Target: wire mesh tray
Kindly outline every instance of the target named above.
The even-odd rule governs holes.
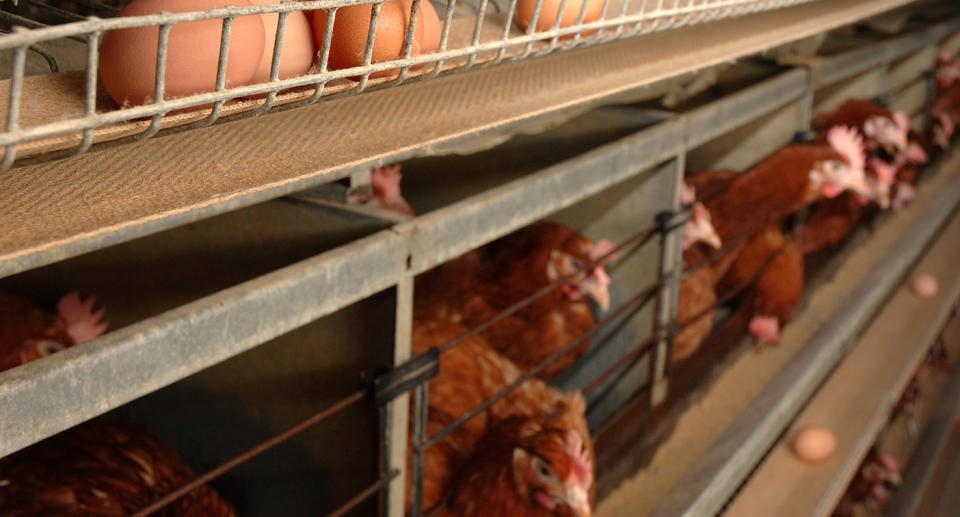
[[[581,2],[574,22],[564,27],[559,14],[549,24],[537,23],[543,0],[537,0],[529,28],[521,29],[514,17],[518,0],[502,5],[495,0],[481,0],[475,5],[449,0],[435,8],[441,19],[441,38],[438,50],[418,55],[412,50],[416,21],[422,0],[411,1],[411,23],[406,26],[402,51],[396,59],[374,63],[372,52],[380,10],[384,3],[365,0],[325,0],[215,9],[203,11],[101,19],[93,16],[61,25],[47,26],[30,18],[3,12],[5,22],[13,26],[11,34],[0,36],[0,52],[12,53],[9,78],[0,83],[0,115],[7,123],[0,137],[0,144],[4,149],[0,169],[8,169],[16,160],[58,150],[63,154],[86,152],[92,144],[126,137],[146,139],[165,129],[187,125],[192,128],[209,125],[225,117],[256,116],[280,108],[308,105],[326,99],[506,62],[521,60],[565,50],[805,3],[812,0],[604,0],[597,20],[586,21],[587,2]],[[223,19],[216,87],[211,91],[172,99],[164,95],[164,73],[156,74],[153,100],[138,106],[118,106],[106,94],[98,78],[99,51],[105,32],[134,27],[160,27],[155,70],[165,71],[170,29],[178,24],[211,19]],[[328,65],[334,24],[328,24],[314,65],[306,75],[279,80],[278,63],[287,18],[292,12],[324,9],[333,17],[339,8],[371,4],[370,28],[362,65],[336,70]],[[232,22],[242,16],[279,13],[270,82],[228,87],[225,80]],[[41,54],[57,70],[61,69],[43,46],[68,39],[85,45],[85,58],[72,70],[29,77],[25,65],[28,54]],[[71,12],[36,1],[37,6],[53,9],[61,20],[70,18]],[[396,70],[392,77],[372,78],[372,73]],[[564,13],[568,0],[560,0],[555,12]],[[88,11],[99,14],[115,12],[114,7]],[[172,113],[189,107],[194,111]]]

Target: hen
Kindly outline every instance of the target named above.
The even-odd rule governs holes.
[[[845,126],[858,129],[862,133],[865,151],[870,152],[880,149],[885,149],[890,155],[907,150],[908,140],[909,123],[904,113],[892,111],[875,101],[866,99],[857,99],[847,101],[838,107],[834,112],[817,116],[811,125],[818,133],[816,141],[820,143],[826,143],[829,129],[838,126]]]
[[[595,319],[586,298],[593,299],[602,310],[610,308],[609,279],[604,267],[605,260],[586,270],[586,265],[607,255],[613,248],[612,242],[602,240],[596,243],[559,224],[542,222],[522,229],[417,277],[415,305],[416,319],[441,319],[471,328],[480,324],[558,279],[570,275],[575,277],[560,287],[543,294],[532,303],[495,323],[481,334],[498,350],[523,370],[530,369],[565,347],[573,340],[595,326]],[[584,339],[576,348],[547,367],[539,376],[549,379],[564,371],[588,349],[590,340]]]
[[[927,154],[910,137],[911,132],[906,115],[902,112],[892,112],[872,100],[847,101],[836,113],[821,117],[818,140],[825,140],[833,123],[853,124],[864,136],[865,146],[881,156],[871,158],[867,170],[871,188],[871,196],[865,196],[847,192],[836,198],[822,200],[815,206],[805,224],[802,239],[804,253],[811,253],[828,246],[836,245],[851,231],[858,221],[869,198],[877,202],[884,209],[895,203],[898,208],[912,198],[913,191],[912,184],[904,183],[897,184],[897,176],[901,168],[925,162]],[[891,196],[895,186],[897,191],[896,196]],[[892,157],[885,161],[881,157]]]
[[[87,517],[117,517],[132,514],[194,478],[193,472],[174,451],[157,439],[136,428],[98,420],[88,422],[4,458],[0,459],[0,515],[8,517],[44,517],[53,515]],[[202,486],[154,515],[174,517],[231,517],[235,515],[233,508],[208,487]]]
[[[717,299],[715,292],[716,274],[707,262],[706,253],[698,246],[707,246],[718,249],[723,245],[712,224],[709,213],[700,201],[696,201],[698,189],[708,189],[712,186],[703,181],[689,182],[684,183],[684,189],[681,202],[691,207],[691,221],[684,226],[683,261],[686,275],[680,282],[678,291],[676,332],[673,337],[672,360],[679,361],[691,356],[698,348],[700,344],[712,330],[716,315],[715,306]],[[728,180],[736,175],[736,171],[724,171],[716,175],[702,174],[694,177],[701,180],[709,175],[718,181],[722,175]]]
[[[578,392],[565,393],[535,378],[522,383],[508,395],[471,419],[458,429],[433,446],[426,449],[424,461],[425,469],[423,497],[423,509],[430,509],[442,500],[453,475],[465,464],[474,465],[464,460],[477,449],[477,443],[486,432],[491,423],[514,416],[524,416],[540,421],[550,419],[554,425],[576,433],[583,442],[587,457],[592,463],[593,449],[585,416],[586,406],[583,396]],[[428,430],[433,435],[521,377],[521,371],[492,347],[482,336],[472,336],[440,354],[439,374],[429,381]],[[412,336],[413,353],[420,354],[448,342],[466,331],[463,327],[441,320],[417,320],[414,324]],[[591,497],[593,488],[589,486]]]
[[[92,339],[100,335],[106,330],[109,323],[103,320],[104,309],[94,310],[95,298],[81,299],[78,293],[72,292],[61,298],[57,304],[57,314],[53,314],[23,298],[13,295],[0,293],[0,371],[11,368]]]
[[[864,174],[865,161],[861,139],[855,130],[837,125],[829,131],[829,144],[795,144],[784,147],[734,179],[720,193],[704,202],[712,217],[713,223],[721,240],[725,242],[744,232],[758,231],[773,221],[777,221],[824,197],[836,197],[847,189],[869,196],[871,191]]]
[[[797,242],[784,236],[779,222],[773,222],[751,237],[718,288],[720,292],[730,291],[753,281],[743,297],[744,302],[751,306],[756,316],[750,322],[750,333],[756,337],[758,346],[780,342],[780,329],[790,316],[802,296],[804,287],[804,269],[802,252]]]
[[[872,193],[864,174],[865,159],[861,139],[855,129],[836,125],[828,131],[828,144],[794,144],[781,149],[746,172],[734,178],[724,189],[704,203],[712,215],[716,231],[725,243],[743,234],[753,235],[747,243],[728,250],[713,266],[718,278],[723,278],[716,295],[724,297],[752,276],[770,257],[771,245],[783,237],[778,232],[781,219],[822,198],[835,198],[848,189],[866,196]],[[788,315],[802,292],[802,256],[791,244],[776,254],[746,296],[758,305],[759,319],[751,322],[751,332],[762,342],[777,338],[782,316]],[[796,277],[799,263],[800,277]]]
[[[491,428],[468,461],[470,468],[463,471],[456,479],[450,504],[442,515],[449,517],[473,517],[490,516],[535,517],[564,516],[591,517],[590,493],[593,482],[592,460],[588,458],[580,435],[553,423],[529,417],[513,417],[500,422]]]

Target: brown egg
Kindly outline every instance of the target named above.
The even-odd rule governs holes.
[[[303,11],[296,11],[289,14],[286,19],[279,68],[279,79],[285,79],[305,75],[312,64],[315,57],[314,42],[310,23]],[[279,14],[261,14],[265,29],[265,45],[259,67],[251,80],[251,84],[269,81]],[[253,5],[280,4],[280,0],[249,0]]]
[[[935,277],[928,273],[922,273],[915,276],[911,282],[911,289],[919,298],[928,299],[936,297],[938,290],[938,283]]]
[[[368,35],[371,16],[371,5],[355,5],[337,9],[329,53],[328,68],[333,70],[354,67],[362,65]],[[404,12],[404,5],[402,1],[383,2],[376,26],[371,63],[376,63],[398,59],[401,54],[409,15],[409,11]],[[325,10],[314,11],[314,35],[318,48],[322,48],[323,37],[326,25],[327,15]],[[399,69],[395,68],[370,74],[371,78],[392,76],[399,74]],[[424,24],[418,24],[414,36],[416,42],[422,40]],[[356,81],[360,77],[350,77]]]
[[[415,38],[413,45],[411,54],[415,55],[432,52],[439,50],[442,33],[442,24],[435,9],[429,0],[422,0],[419,6],[417,21],[417,29],[414,31],[419,35],[421,25],[423,29],[422,38]],[[413,0],[402,0],[408,21],[412,6]]]
[[[154,26],[108,31],[103,39],[100,57],[100,73],[104,86],[112,98],[120,105],[140,105],[151,101],[154,93],[155,69],[159,28]],[[222,22],[219,18],[177,24],[170,30],[165,77],[165,99],[171,99],[215,90]],[[226,74],[226,87],[233,87],[249,84],[260,63],[265,41],[265,31],[261,16],[243,16],[233,22]],[[155,14],[162,12],[184,12],[220,8],[228,5],[249,6],[248,0],[135,0],[119,12],[118,16],[133,16]]]
[[[837,441],[835,435],[828,429],[818,426],[810,426],[799,431],[793,440],[792,447],[795,454],[802,460],[809,463],[822,463],[831,457],[836,450],[837,446]]]
[[[590,23],[599,19],[603,5],[603,0],[566,0],[564,5],[559,27],[563,28],[575,25],[577,21],[584,2],[586,1],[587,5],[582,23]],[[554,28],[561,0],[543,0],[538,18],[536,22],[536,31],[545,31]],[[525,31],[532,20],[537,0],[517,0],[517,20]],[[582,32],[584,36],[593,34],[595,30]],[[573,37],[573,33],[562,38],[564,39]]]

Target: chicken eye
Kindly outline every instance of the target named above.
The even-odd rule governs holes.
[[[534,470],[538,473],[542,480],[549,481],[556,481],[556,477],[548,465],[542,459],[535,457],[533,461],[533,466]]]
[[[574,269],[578,271],[579,271],[583,269],[583,264],[578,260],[574,258],[571,258],[571,264]]]
[[[65,347],[59,343],[54,341],[48,340],[41,340],[36,343],[35,347],[38,354],[42,357],[55,353],[64,349]]]

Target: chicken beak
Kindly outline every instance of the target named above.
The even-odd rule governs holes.
[[[702,240],[713,248],[716,249],[720,249],[722,246],[722,242],[719,236],[713,227],[711,226],[709,233],[706,234]]]
[[[610,278],[602,266],[596,266],[585,279],[581,282],[579,286],[582,291],[595,301],[602,311],[610,310],[611,299],[609,291]]]
[[[565,485],[564,495],[567,504],[573,511],[575,517],[592,517],[592,511],[590,506],[588,488],[577,482],[570,480]]]
[[[863,174],[860,174],[852,177],[848,184],[848,188],[853,191],[869,198],[874,198],[874,192]]]

